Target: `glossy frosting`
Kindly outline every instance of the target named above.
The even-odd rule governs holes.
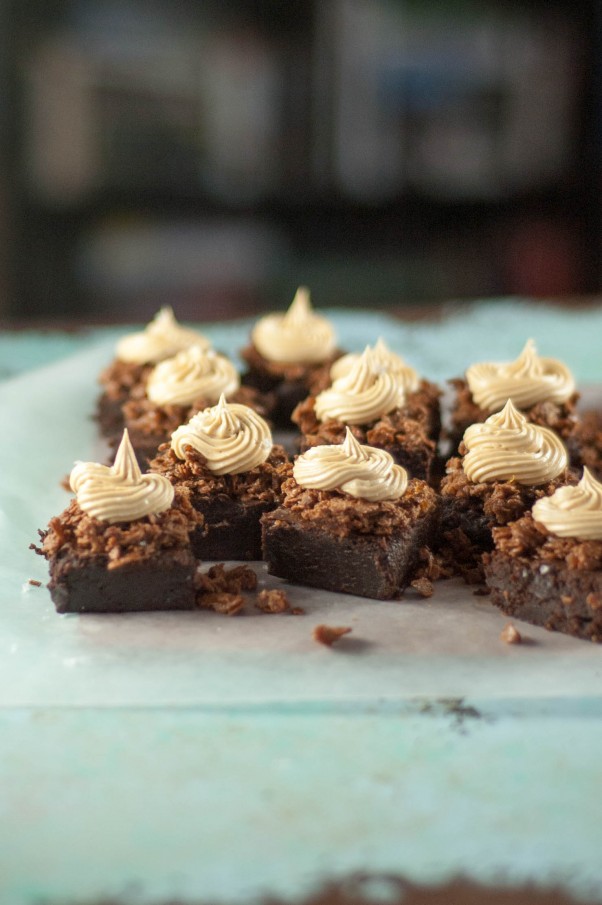
[[[485,422],[471,425],[465,432],[463,441],[468,451],[463,460],[464,473],[473,483],[484,483],[515,480],[522,485],[535,486],[545,483],[555,478],[568,466],[567,452],[560,438],[550,430],[528,422],[509,399],[501,412],[491,415]]]
[[[313,311],[310,300],[309,289],[300,286],[291,305],[285,314],[276,313],[270,314],[260,319],[253,329],[251,336],[253,344],[262,356],[268,360],[285,364],[303,363],[318,364],[329,358],[336,348],[336,339],[334,329],[329,321]]]
[[[127,522],[164,511],[171,506],[174,496],[174,488],[166,477],[156,474],[142,474],[138,464],[126,429],[112,467],[90,462],[77,462],[70,475],[70,485],[81,509],[98,520],[110,523]]]
[[[522,352],[515,361],[507,363],[481,363],[472,365],[466,372],[466,380],[474,401],[477,405],[486,410],[492,412],[500,409],[508,398],[512,398],[516,406],[523,410],[543,401],[559,403],[567,401],[575,391],[575,382],[572,374],[565,364],[556,359],[539,357],[532,339],[528,340]]]
[[[318,395],[315,402],[316,417],[321,421],[334,419],[350,424],[367,424],[405,404],[405,388],[404,381],[398,372],[383,368],[374,350],[368,346],[344,375],[333,382],[332,386]]]
[[[217,402],[222,393],[228,396],[235,392],[240,387],[240,378],[233,364],[225,357],[212,350],[196,346],[192,346],[169,359],[157,365],[149,377],[146,390],[149,399],[157,405],[189,405],[202,397],[212,404]]]
[[[172,435],[171,445],[176,456],[181,459],[185,459],[185,449],[188,445],[205,457],[208,468],[215,474],[237,474],[249,471],[265,461],[270,454],[273,445],[271,433],[268,424],[253,409],[241,404],[228,404],[223,394],[217,405],[202,411],[193,416],[189,423],[178,428]]]
[[[144,330],[124,337],[117,343],[116,350],[117,358],[122,361],[140,364],[157,363],[173,356],[184,349],[194,344],[207,349],[210,345],[209,340],[200,333],[183,327],[176,321],[171,307],[163,307]]]
[[[582,479],[576,486],[565,486],[560,488],[551,496],[540,499],[533,506],[532,513],[535,520],[540,523],[550,532],[561,537],[589,540],[602,540],[602,484],[596,480],[585,467]]]
[[[406,363],[403,358],[390,350],[382,338],[379,338],[372,349],[374,361],[381,369],[391,371],[399,375],[403,383],[406,392],[411,393],[418,389],[420,379],[416,370]],[[360,357],[360,353],[348,353],[334,362],[330,370],[330,379],[334,381],[346,375]]]
[[[339,490],[357,498],[373,502],[399,499],[405,492],[408,482],[408,475],[403,467],[396,465],[391,455],[383,450],[360,444],[347,427],[346,436],[342,444],[318,446],[311,448],[295,461],[293,475],[298,484],[307,488],[323,490]]]

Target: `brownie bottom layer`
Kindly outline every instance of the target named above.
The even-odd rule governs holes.
[[[195,556],[202,560],[260,560],[262,556],[260,516],[274,508],[274,503],[257,501],[243,502],[222,495],[217,497],[200,498],[195,503],[195,508],[203,514],[205,523],[191,534],[191,543]]]
[[[409,534],[401,536],[377,537],[371,535],[335,536],[323,529],[302,521],[283,507],[263,518],[263,553],[269,573],[299,584],[376,599],[388,599],[398,596],[411,580],[418,562],[421,548],[428,542],[432,524],[432,517],[425,517]]]
[[[103,564],[78,563],[74,561],[67,569],[63,560],[57,568],[57,563],[50,563],[51,580],[49,584],[50,593],[58,613],[90,613],[194,609],[195,603],[194,575],[197,565],[191,555],[189,564],[171,563],[168,556],[158,558],[152,562],[128,565],[110,570]]]
[[[487,583],[491,590],[491,601],[508,615],[546,628],[593,641],[602,642],[602,573],[595,571],[568,569],[564,564],[537,560],[533,562],[510,556],[497,550],[485,556],[485,575]]]

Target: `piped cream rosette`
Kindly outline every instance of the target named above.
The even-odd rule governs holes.
[[[377,341],[372,348],[374,365],[384,371],[389,371],[399,375],[403,383],[406,393],[413,393],[419,388],[420,379],[416,370],[406,363],[402,357],[391,351],[381,337]],[[348,353],[334,362],[330,370],[330,377],[333,382],[346,375],[356,363],[360,357],[361,353]]]
[[[533,518],[552,533],[560,537],[584,540],[602,540],[602,484],[595,479],[586,467],[583,476],[576,486],[564,486],[557,489],[553,495],[537,500],[532,509]]]
[[[298,484],[309,489],[326,490],[340,490],[355,498],[376,502],[399,499],[405,493],[408,483],[408,476],[406,470],[395,463],[391,455],[384,450],[359,444],[348,427],[342,444],[312,447],[296,459],[293,470],[293,476]]]
[[[336,347],[336,338],[333,326],[326,318],[315,313],[311,306],[309,290],[300,286],[287,312],[283,314],[273,313],[261,318],[252,330],[251,339],[254,346],[265,359],[282,364],[318,364],[328,359]]]
[[[493,412],[501,408],[507,399],[512,398],[516,406],[523,410],[543,401],[559,403],[567,401],[575,391],[575,380],[567,366],[557,359],[539,357],[533,340],[528,340],[522,352],[515,361],[507,363],[481,363],[473,365],[466,370],[466,380],[474,401],[480,407],[488,411]]]
[[[398,372],[383,369],[373,349],[369,345],[351,366],[348,372],[333,382],[332,386],[319,394],[315,401],[315,415],[321,421],[335,419],[348,424],[367,424],[404,405],[406,398],[404,381]]]
[[[463,441],[468,451],[463,459],[463,469],[469,480],[475,483],[485,483],[515,480],[522,485],[535,486],[545,483],[555,478],[567,467],[568,459],[566,449],[558,436],[550,430],[530,423],[514,406],[513,401],[509,399],[501,412],[491,415],[485,422],[471,425],[465,432]]]
[[[240,387],[240,377],[234,365],[225,357],[212,350],[196,346],[192,346],[169,359],[157,365],[149,376],[146,389],[148,398],[157,405],[189,405],[202,397],[210,403],[217,403],[222,393],[228,396],[235,392]]]
[[[193,416],[189,423],[180,427],[172,434],[171,445],[176,456],[181,459],[185,459],[187,446],[192,447],[206,459],[206,463],[211,472],[218,475],[231,474],[238,474],[249,471],[266,461],[270,454],[273,444],[271,433],[268,424],[253,409],[241,404],[228,404],[223,394],[217,405],[202,411]]]
[[[70,485],[81,509],[98,520],[112,523],[133,521],[149,515],[158,514],[171,507],[174,496],[174,488],[166,477],[151,473],[142,475],[126,429],[117,452],[114,464],[110,467],[90,462],[77,462],[70,474]]]
[[[155,364],[173,356],[192,345],[196,345],[205,348],[210,348],[210,341],[200,333],[183,327],[176,320],[171,307],[163,307],[144,330],[124,337],[117,343],[116,350],[117,358],[122,361],[139,364]]]

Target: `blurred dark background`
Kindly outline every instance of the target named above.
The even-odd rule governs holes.
[[[4,321],[146,319],[162,304],[173,304],[180,318],[203,319],[287,307],[299,282],[310,286],[316,305],[400,306],[448,299],[517,293],[543,297],[595,293],[602,281],[600,176],[602,93],[600,3],[564,0],[195,0],[4,0],[0,6],[0,315]]]

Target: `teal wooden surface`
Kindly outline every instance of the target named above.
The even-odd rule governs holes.
[[[28,577],[44,577],[44,564],[26,549],[36,530],[66,502],[57,480],[95,447],[95,427],[85,416],[93,406],[95,374],[110,357],[116,331],[68,339],[72,360],[46,336],[24,334],[9,356],[10,337],[0,337],[0,367],[11,376],[0,387],[0,521],[3,553],[0,574],[0,901],[9,905],[88,902],[103,894],[122,895],[129,901],[156,902],[178,894],[182,900],[246,901],[272,892],[295,898],[324,879],[358,869],[401,872],[416,880],[437,880],[461,873],[486,881],[560,880],[583,892],[602,894],[601,828],[599,816],[602,734],[602,648],[534,629],[534,646],[497,648],[497,616],[471,600],[462,611],[412,602],[394,614],[401,630],[433,612],[431,638],[426,621],[413,654],[401,641],[348,654],[291,642],[280,622],[262,622],[273,643],[261,651],[258,624],[248,621],[254,652],[240,641],[241,624],[216,620],[185,626],[189,645],[181,647],[181,626],[131,620],[85,621],[56,617],[44,589],[21,590]],[[406,326],[376,315],[334,313],[347,348],[359,348],[380,333],[426,375],[438,380],[460,373],[473,359],[515,357],[528,336],[534,337],[542,354],[563,356],[581,382],[601,383],[599,346],[602,311],[569,313],[500,300],[435,323]],[[216,343],[231,353],[242,343],[249,323],[206,328]],[[475,637],[463,642],[462,622],[472,615]],[[368,614],[357,614],[358,636],[369,634]],[[495,633],[479,652],[479,631]],[[328,614],[342,614],[340,601],[333,600]],[[69,386],[67,398],[57,398],[57,387]]]

